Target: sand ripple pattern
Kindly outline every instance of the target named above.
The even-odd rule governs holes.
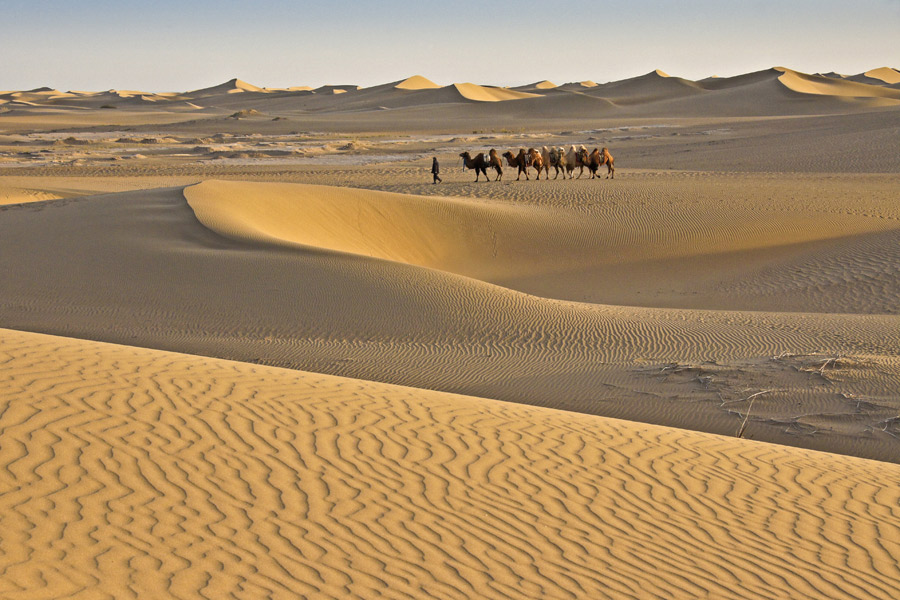
[[[894,598],[900,582],[900,466],[673,429],[361,381],[143,349],[3,330],[0,342],[0,596],[11,599],[44,597],[265,598]]]
[[[343,199],[359,200],[369,217],[360,221],[372,227],[379,210],[430,223],[434,248],[454,250],[453,242],[468,234],[464,250],[427,256],[401,235],[368,236],[359,243],[348,228],[325,229],[338,219],[317,218],[318,234],[328,233],[341,251],[296,243],[319,241],[289,237],[295,245],[226,239],[200,224],[178,187],[0,207],[0,324],[10,328],[182,352],[622,418],[733,435],[742,419],[721,404],[769,388],[796,390],[756,403],[748,437],[896,462],[898,441],[886,427],[884,412],[898,407],[900,316],[674,309],[563,302],[520,292],[439,268],[457,266],[487,271],[538,271],[548,245],[579,247],[582,242],[559,234],[541,246],[542,221],[532,218],[547,207],[480,207],[477,199],[445,202],[352,190]],[[846,440],[845,431],[819,426],[815,434],[798,436],[779,422],[756,422],[755,417],[820,414],[822,405],[856,408],[856,397],[880,407],[861,416],[864,435]],[[689,226],[686,218],[669,219],[684,226],[653,238],[654,227],[616,229],[627,242],[610,242],[637,252],[660,253],[681,237],[713,237]],[[856,358],[867,367],[840,381],[828,381],[771,357],[784,355]],[[300,201],[294,192],[308,187],[227,185],[235,199],[285,190],[282,206]],[[677,381],[662,370],[669,362],[709,370],[714,380]],[[286,213],[285,234],[315,233],[302,214]],[[470,215],[488,216],[499,241],[495,262],[487,223]],[[893,235],[890,224],[887,232],[863,237],[889,244]],[[812,408],[801,403],[812,386],[820,396]],[[328,188],[337,210],[345,190]],[[563,279],[577,284],[589,278],[563,273]],[[780,271],[761,280],[794,280]],[[440,232],[437,223],[462,233],[456,237]],[[639,271],[631,267],[607,270],[630,276]],[[513,235],[523,221],[530,236]],[[598,290],[617,287],[604,276]],[[433,268],[407,264],[418,257]],[[240,227],[264,223],[240,218]],[[688,257],[682,262],[690,267],[699,259]],[[841,273],[839,261],[827,272]],[[354,253],[369,250],[383,258]],[[480,252],[485,260],[467,259]]]

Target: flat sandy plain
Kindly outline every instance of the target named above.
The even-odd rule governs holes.
[[[381,86],[265,89],[238,80],[185,93],[0,91],[0,597],[5,598],[319,598],[895,598],[900,574],[900,73],[887,67],[852,76],[807,74],[776,68],[737,77],[689,81],[657,72],[609,84],[539,82],[513,89],[466,84],[439,87],[421,76]],[[459,152],[574,145],[609,148],[616,159],[616,179],[517,180],[507,167],[501,181],[478,181],[460,166]],[[431,156],[441,160],[443,184],[430,184]]]

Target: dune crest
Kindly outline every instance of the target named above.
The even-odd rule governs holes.
[[[808,75],[783,67],[776,67],[775,70],[783,74],[777,78],[779,82],[791,91],[811,95],[815,95],[854,98],[874,98],[883,99],[885,104],[900,104],[900,90],[896,90],[852,81],[835,79],[822,76]]]
[[[224,94],[237,94],[245,92],[253,92],[266,93],[263,88],[253,85],[236,78],[234,78],[226,82],[212,87],[195,90],[186,93],[185,95],[194,98],[199,98]]]
[[[485,86],[469,83],[456,83],[451,86],[464,98],[479,102],[493,102],[531,98],[540,98],[540,95],[503,88]]]
[[[394,86],[396,89],[409,90],[436,89],[442,87],[423,76],[416,75],[408,78],[400,82]]]
[[[811,309],[800,296],[829,282],[832,301],[843,298],[840,310],[876,312],[891,301],[894,233],[893,220],[846,215],[828,216],[812,211],[790,213],[749,211],[738,204],[724,206],[714,199],[698,212],[599,211],[586,220],[582,211],[523,206],[453,197],[438,198],[328,186],[207,180],[184,189],[184,196],[200,223],[221,235],[245,242],[308,250],[327,250],[436,269],[544,296],[567,300],[588,289],[604,290],[594,301],[630,304],[643,300],[633,289],[642,280],[647,285],[688,289],[711,302],[706,308],[728,308],[734,300],[779,288],[782,301]],[[863,247],[878,249],[879,260],[865,259],[864,274],[853,275],[836,257],[859,256]],[[698,260],[709,264],[702,278],[692,284]],[[873,286],[863,297],[851,291],[864,285]],[[812,259],[806,246],[814,244],[820,249],[817,257]],[[767,266],[764,272],[757,271],[760,261]],[[634,224],[623,229],[622,221]],[[620,286],[623,296],[613,293]]]
[[[873,79],[877,79],[889,85],[892,85],[900,83],[900,71],[889,67],[881,67],[864,73],[865,76]]]

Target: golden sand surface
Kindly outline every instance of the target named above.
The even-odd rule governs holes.
[[[701,433],[375,383],[166,352],[5,330],[0,331],[2,465],[0,594],[7,598],[65,597],[478,598],[747,598],[893,597],[900,579],[900,466]]]
[[[900,154],[900,72],[886,67],[855,75],[811,75],[779,67],[735,77],[691,81],[658,71],[619,82],[538,83],[513,89],[477,84],[440,85],[420,76],[369,88],[346,85],[270,89],[236,79],[187,92],[29,90],[0,94],[0,597],[831,598],[893,598],[900,578],[900,471]],[[512,168],[486,182],[461,169],[459,153],[579,146],[609,148],[616,159],[616,178],[556,177],[516,181]],[[443,184],[431,185],[431,157],[439,157]]]

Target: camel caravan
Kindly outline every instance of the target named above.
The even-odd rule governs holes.
[[[577,179],[582,176],[586,167],[589,171],[591,179],[600,178],[599,170],[603,165],[607,166],[607,179],[614,178],[615,170],[613,157],[607,148],[595,149],[589,153],[583,144],[577,148],[573,145],[567,150],[563,147],[551,147],[543,146],[539,152],[535,147],[528,150],[520,149],[516,155],[509,151],[502,154],[509,168],[517,170],[517,182],[523,173],[529,181],[529,169],[536,171],[536,180],[540,180],[542,172],[546,174],[545,180],[549,180],[550,168],[554,169],[554,180],[562,173],[564,179],[576,178],[574,171],[578,169]],[[501,157],[495,149],[490,149],[487,158],[483,152],[474,157],[467,151],[460,154],[465,169],[476,170],[476,183],[481,175],[484,175],[485,181],[489,181],[487,169],[493,169],[496,173],[495,181],[502,181],[503,169]]]

